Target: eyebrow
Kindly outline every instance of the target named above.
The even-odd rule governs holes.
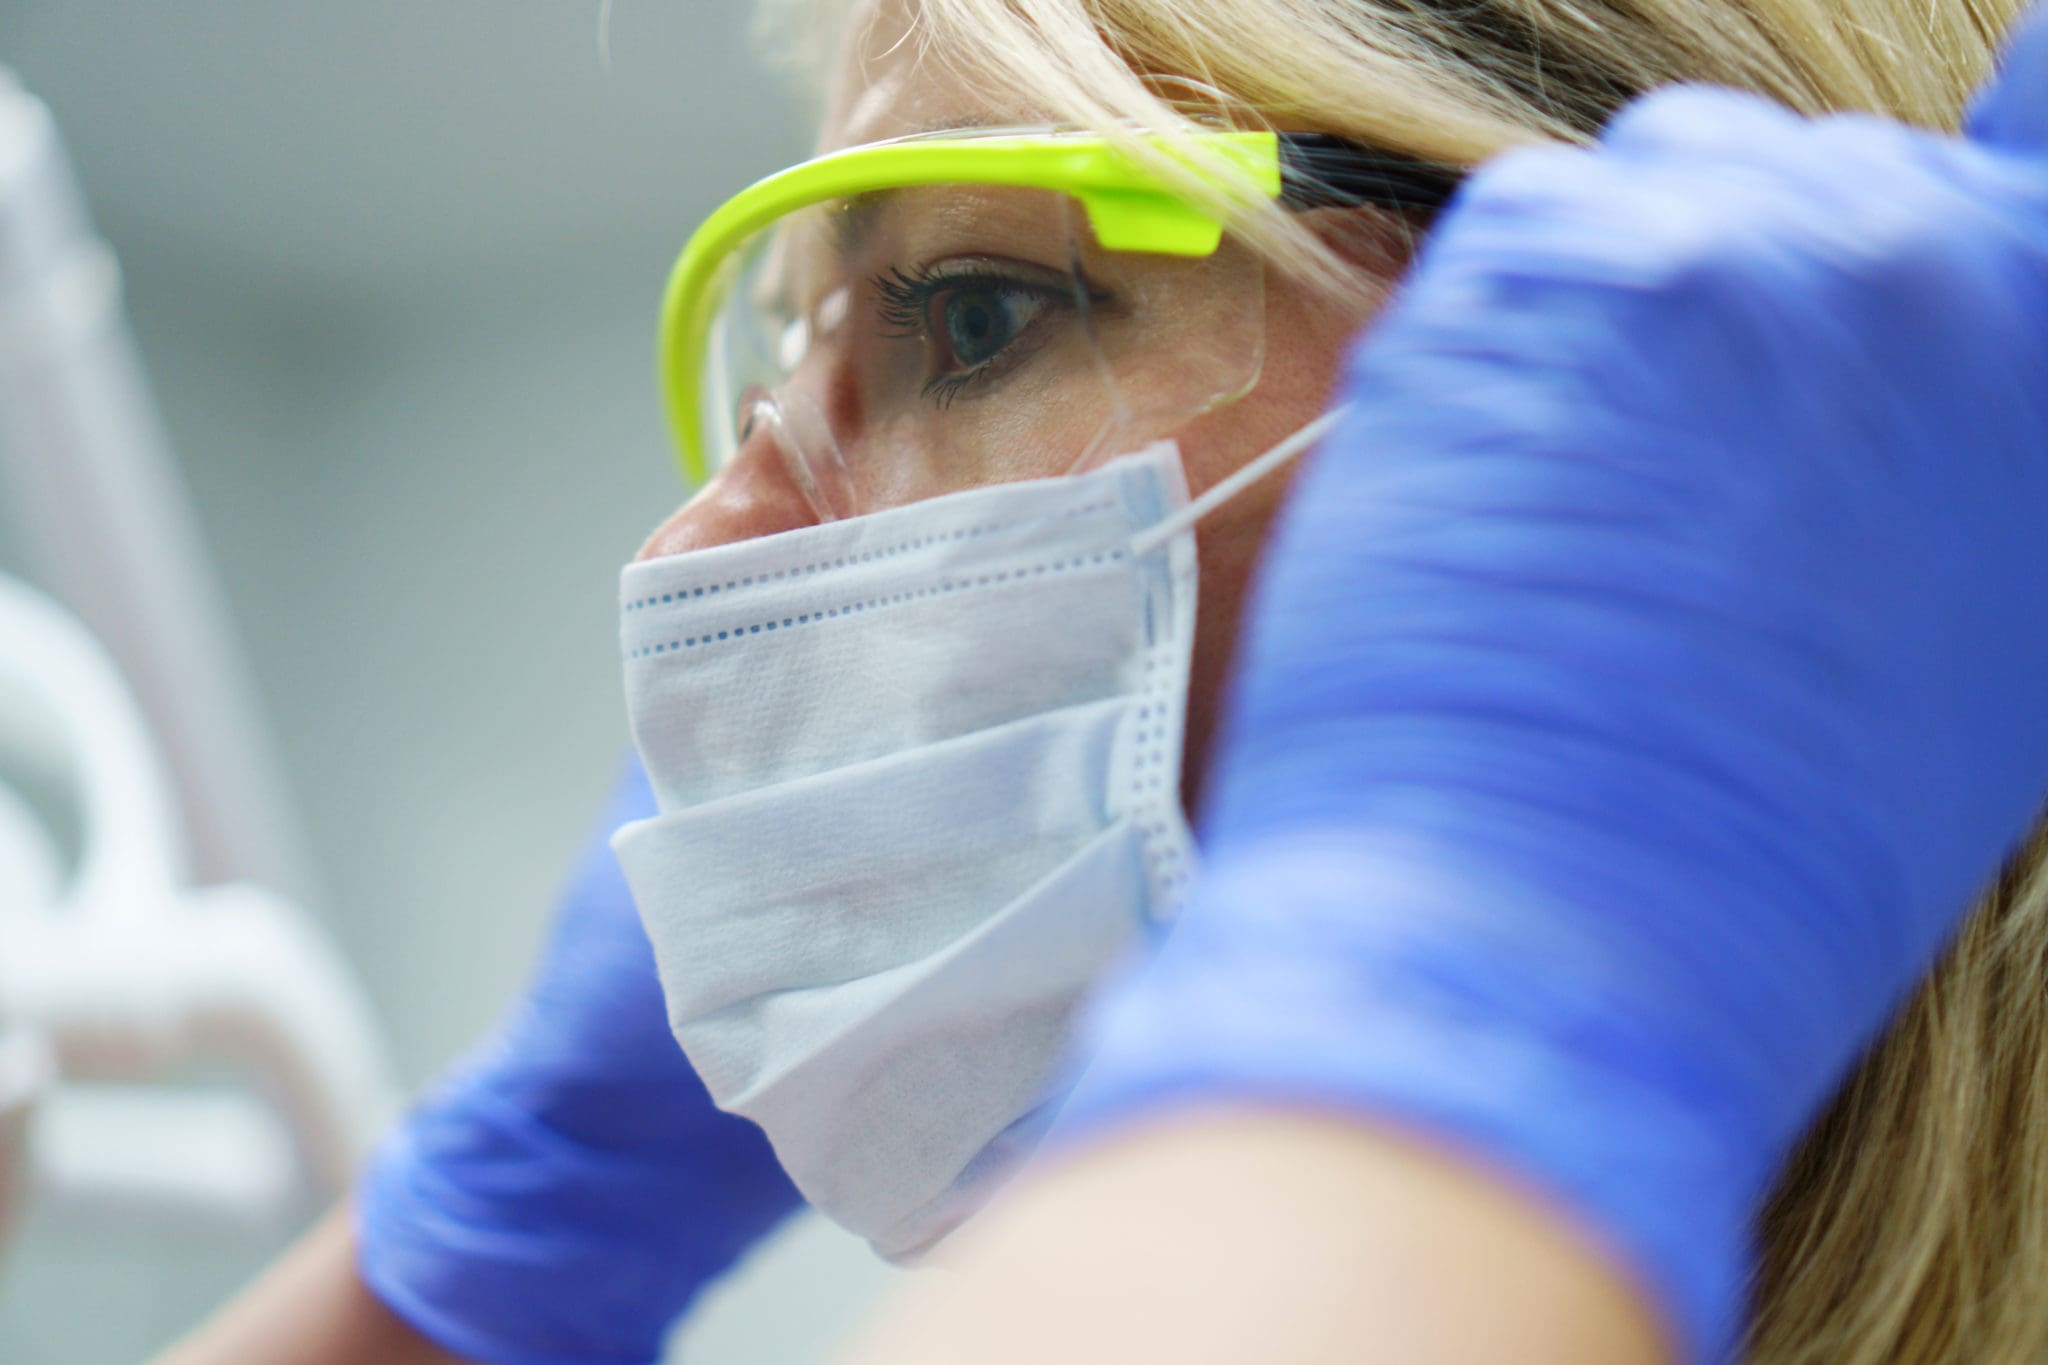
[[[886,206],[886,201],[899,192],[895,189],[881,189],[862,192],[839,202],[835,207],[832,225],[832,234],[835,250],[843,260],[858,254],[873,233],[876,221]]]
[[[833,226],[834,246],[840,256],[849,257],[857,253],[872,234],[875,221],[886,206],[887,199],[901,192],[895,188],[866,191],[849,197],[838,204]],[[926,124],[900,138],[920,138],[972,130],[981,130],[1018,125],[1018,119],[994,119],[981,115],[966,114]]]

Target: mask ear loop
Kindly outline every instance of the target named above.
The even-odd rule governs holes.
[[[1254,483],[1267,476],[1321,440],[1351,410],[1351,404],[1342,404],[1308,423],[1207,489],[1203,494],[1132,538],[1128,549],[1134,559],[1148,554]]]

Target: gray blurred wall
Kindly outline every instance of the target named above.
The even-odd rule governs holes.
[[[753,57],[744,5],[703,0],[614,0],[601,37],[601,0],[364,0],[338,5],[0,0],[0,60],[55,109],[101,226],[125,265],[131,312],[305,817],[325,889],[324,918],[374,996],[406,1084],[417,1085],[489,1023],[528,967],[556,885],[610,781],[625,743],[615,651],[615,573],[642,536],[679,499],[652,377],[652,331],[662,277],[689,229],[726,194],[804,154],[805,114]],[[0,1274],[0,1359],[12,1365],[142,1359],[224,1296],[276,1248],[138,1227],[64,1227],[35,1217]],[[680,1343],[685,1358],[770,1365],[810,1359],[887,1280],[863,1248],[819,1223],[798,1224],[715,1298]]]

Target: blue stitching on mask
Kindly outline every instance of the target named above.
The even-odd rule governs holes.
[[[881,607],[1000,584],[1028,576],[1073,571],[1125,559],[1126,551],[1119,548],[1089,555],[1051,561],[975,577],[941,582],[924,588],[813,611],[800,616],[719,630],[629,650],[624,657],[630,660],[679,651],[744,636],[821,621]]]
[[[626,603],[623,610],[629,612],[685,599],[719,593],[787,577],[797,577],[891,557],[946,542],[966,540],[1030,525],[1060,521],[1111,509],[1117,505],[1117,498],[1104,499],[1044,516],[1020,518],[939,532],[885,548],[763,574],[652,595]]]

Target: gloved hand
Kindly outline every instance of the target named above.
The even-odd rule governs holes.
[[[671,1036],[648,942],[607,841],[618,826],[653,813],[654,801],[637,761],[631,765],[570,879],[538,972],[496,1033],[429,1092],[380,1147],[357,1191],[359,1270],[373,1293],[418,1330],[450,1350],[498,1365],[638,1364],[658,1357],[663,1332],[696,1292],[801,1202],[757,1127],[716,1110]]]
[[[1752,98],[1693,88],[1653,96],[1622,113],[1597,149],[1518,151],[1481,170],[1438,228],[1406,292],[1349,365],[1350,415],[1302,473],[1265,562],[1206,816],[1204,882],[1158,955],[1119,981],[1082,1039],[1092,1064],[1062,1121],[1066,1141],[1166,1107],[1243,1099],[1333,1105],[1441,1135],[1556,1196],[1647,1277],[1696,1358],[1719,1358],[1738,1330],[1749,1216],[1791,1144],[1940,948],[2048,791],[2048,42],[2037,20],[1962,141],[1858,117],[1805,122]]]

